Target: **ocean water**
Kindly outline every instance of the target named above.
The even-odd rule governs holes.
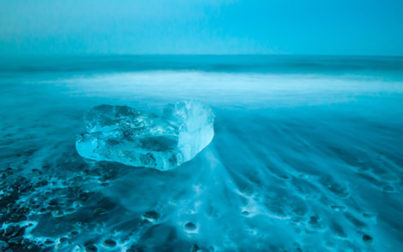
[[[403,57],[229,56],[100,56],[92,57],[4,59],[0,61],[0,251],[403,251]],[[197,100],[211,107],[215,114],[214,137],[211,143],[192,160],[173,170],[162,172],[157,170],[126,166],[116,163],[86,160],[77,154],[75,144],[78,135],[84,131],[83,115],[94,106],[102,104],[125,105],[151,112],[158,111],[167,104],[184,100]]]

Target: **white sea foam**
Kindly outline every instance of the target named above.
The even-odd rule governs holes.
[[[402,196],[403,116],[402,112],[403,82],[361,77],[326,75],[282,75],[246,73],[150,72],[84,75],[79,78],[77,73],[57,79],[51,75],[2,80],[0,87],[1,146],[2,184],[2,198],[7,200],[6,208],[13,214],[3,212],[9,222],[21,217],[21,213],[36,224],[34,229],[29,231],[30,240],[52,239],[54,243],[46,246],[52,248],[64,240],[62,248],[70,251],[92,245],[103,249],[105,240],[112,239],[116,244],[113,249],[165,250],[182,251],[201,250],[248,251],[285,250],[322,251],[326,250],[343,251],[398,251],[402,244],[401,238]],[[147,169],[128,167],[117,163],[88,161],[77,155],[73,144],[77,135],[83,131],[82,115],[94,106],[101,104],[128,105],[145,111],[158,112],[168,103],[193,97],[211,106],[216,116],[214,140],[192,160],[175,169],[164,172]]]

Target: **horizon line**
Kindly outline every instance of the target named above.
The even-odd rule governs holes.
[[[142,54],[120,53],[103,54],[99,53],[79,53],[75,54],[0,54],[3,59],[18,58],[64,58],[87,57],[125,57],[148,56],[273,56],[308,57],[379,57],[398,58],[402,58],[403,55],[397,55],[357,54],[299,54],[277,53],[239,53],[241,54],[233,53],[220,54],[206,53],[146,53]]]

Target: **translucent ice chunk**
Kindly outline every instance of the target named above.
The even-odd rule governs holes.
[[[161,116],[142,112],[127,106],[100,105],[93,108],[85,115],[86,133],[81,134],[76,142],[76,150],[82,157],[99,161],[112,161],[131,166],[153,168],[160,170],[167,170],[172,169],[192,159],[211,142],[214,135],[214,114],[210,108],[193,100],[166,105]]]

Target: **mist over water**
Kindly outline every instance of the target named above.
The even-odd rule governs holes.
[[[54,250],[143,251],[400,251],[403,247],[403,168],[403,64],[401,58],[371,58],[247,57],[149,57],[98,58],[27,61],[2,64],[0,82],[0,159],[1,177],[0,200],[2,224],[0,238],[16,248],[24,246],[32,251]],[[78,135],[84,131],[83,115],[94,106],[102,104],[125,105],[150,112],[159,111],[167,104],[184,100],[197,100],[211,107],[215,115],[214,140],[192,160],[173,170],[162,172],[151,169],[130,167],[116,163],[85,160],[77,154],[74,145]]]

